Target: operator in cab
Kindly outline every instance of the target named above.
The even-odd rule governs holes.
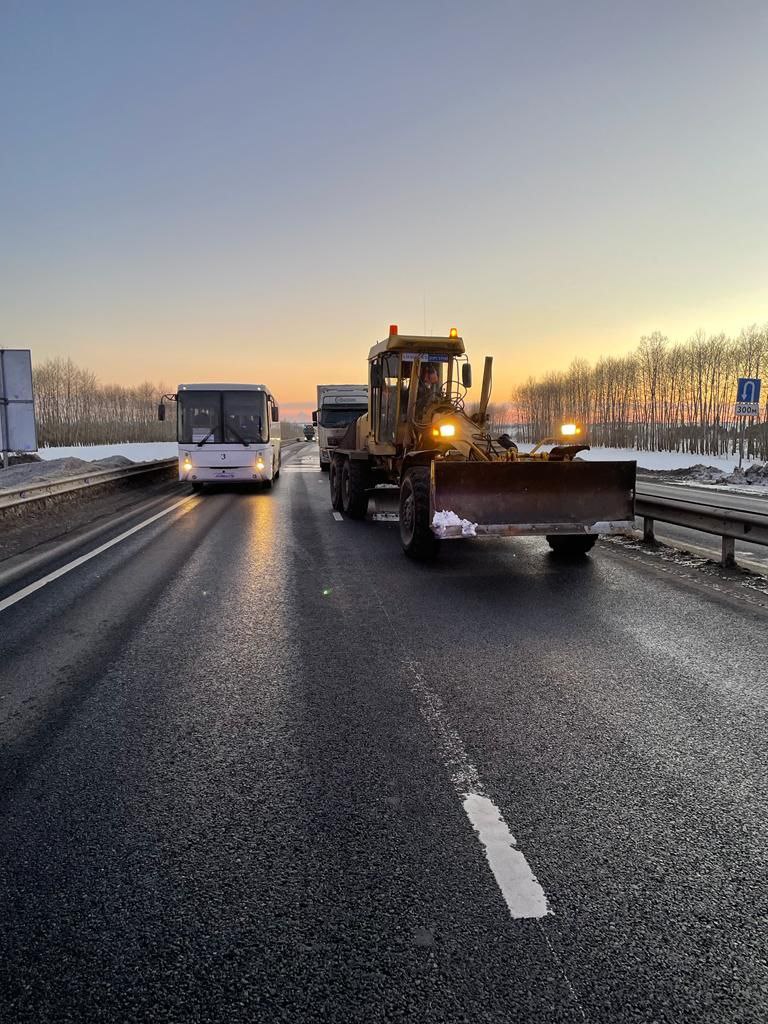
[[[421,368],[416,405],[417,416],[423,414],[429,405],[439,397],[440,389],[440,376],[438,368],[434,363],[424,363]]]

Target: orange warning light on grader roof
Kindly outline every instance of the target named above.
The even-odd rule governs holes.
[[[398,336],[398,324],[390,324],[389,329],[389,337]],[[451,327],[449,333],[449,337],[453,339],[458,337],[458,331],[456,327]]]

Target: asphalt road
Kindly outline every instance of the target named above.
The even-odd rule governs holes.
[[[194,498],[0,612],[0,1006],[7,1021],[100,1021],[761,1022],[768,1018],[766,800],[768,619],[767,609],[601,544],[582,564],[558,564],[539,539],[452,542],[433,566],[412,565],[400,553],[396,529],[387,523],[337,521],[330,512],[327,477],[315,469],[316,445],[290,451],[272,492],[221,491]],[[509,890],[529,883],[491,866],[510,846],[474,829],[464,802],[469,792],[498,809],[546,899],[546,916],[521,916],[510,909]],[[0,590],[1,603],[35,579],[31,576]]]
[[[725,488],[706,487],[685,483],[672,484],[652,482],[640,479],[638,483],[638,492],[684,500],[686,496],[714,505],[749,511],[764,515],[768,514],[768,496],[764,491],[752,494],[736,493]],[[721,537],[674,525],[657,522],[654,534],[659,540],[677,546],[682,546],[699,551],[713,558],[719,559],[721,552]],[[735,548],[737,559],[740,563],[755,568],[762,573],[768,570],[768,547],[736,540]],[[642,530],[642,519],[638,519],[636,526]]]

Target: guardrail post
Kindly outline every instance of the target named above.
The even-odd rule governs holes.
[[[725,568],[732,568],[736,566],[735,555],[735,539],[731,537],[722,536],[722,546],[721,565]]]
[[[643,518],[643,542],[652,544],[656,542],[654,530],[654,519],[645,515]]]

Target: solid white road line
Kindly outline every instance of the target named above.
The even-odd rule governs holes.
[[[33,593],[114,546],[183,505],[200,500],[195,496],[187,496],[182,499],[84,555],[77,558],[6,598],[0,601],[0,612],[22,600]]]

